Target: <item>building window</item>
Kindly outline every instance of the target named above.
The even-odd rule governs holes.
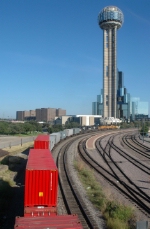
[[[108,43],[106,43],[106,48],[108,48]]]
[[[108,69],[109,69],[107,65],[106,67],[106,76],[108,76]]]

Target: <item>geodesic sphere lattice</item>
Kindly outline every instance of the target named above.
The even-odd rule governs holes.
[[[100,27],[100,28],[105,29],[111,28],[112,27],[117,26],[117,30],[118,29],[122,26],[124,19],[123,13],[122,12],[118,7],[114,6],[108,6],[106,7],[99,13],[98,18],[98,23]]]

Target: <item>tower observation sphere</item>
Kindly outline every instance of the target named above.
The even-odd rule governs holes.
[[[123,14],[121,10],[115,6],[109,6],[105,7],[99,14],[98,17],[98,21],[100,28],[105,29],[114,28],[112,27],[117,26],[117,30],[118,29],[122,26],[124,19]]]
[[[124,21],[124,17],[122,12],[118,7],[114,6],[107,6],[99,13],[98,18],[98,23],[100,27],[103,31],[103,117],[118,117],[117,106],[117,31],[122,25]]]

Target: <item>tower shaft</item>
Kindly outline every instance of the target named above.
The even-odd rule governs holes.
[[[117,101],[117,55],[116,57],[117,49],[117,26],[113,26],[113,27],[105,29],[103,29],[103,117],[115,117],[116,119]]]

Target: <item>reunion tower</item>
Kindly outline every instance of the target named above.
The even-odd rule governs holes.
[[[124,18],[123,19],[123,14],[121,10],[115,6],[107,6],[99,13],[98,18],[98,23],[101,29],[103,29],[103,117],[112,117],[116,118],[117,116],[117,30],[122,26]]]

